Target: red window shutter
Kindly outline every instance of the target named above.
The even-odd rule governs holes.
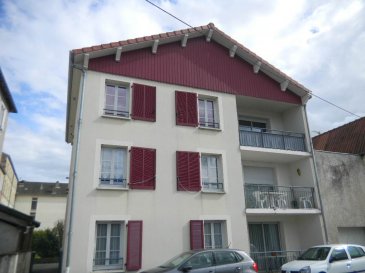
[[[190,246],[191,250],[198,249],[203,249],[204,247],[204,240],[203,221],[201,220],[191,220],[190,223]]]
[[[200,158],[198,152],[187,152],[177,151],[176,157],[177,171],[177,190],[182,191],[201,191],[200,172]]]
[[[131,117],[134,119],[139,120],[152,121],[156,121],[156,87],[138,84],[134,83],[133,85],[132,104],[132,112]]]
[[[130,178],[129,187],[132,189],[148,189],[153,190],[155,189],[156,163],[156,150],[154,149],[136,147],[132,147],[130,153],[131,151],[130,174]]]
[[[175,91],[175,97],[176,119],[176,124],[178,125],[191,126],[197,127],[198,125],[197,99],[197,94],[195,93],[191,93],[179,91]]]
[[[135,271],[140,269],[142,264],[142,221],[129,221],[127,226],[128,230],[127,239],[127,250],[126,265],[126,269],[129,271]]]

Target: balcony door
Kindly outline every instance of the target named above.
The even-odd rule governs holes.
[[[281,248],[279,232],[279,224],[275,223],[253,223],[248,225],[249,230],[250,244],[250,248],[251,256],[258,264],[260,271],[267,270],[265,271],[279,269],[282,263],[280,255]]]

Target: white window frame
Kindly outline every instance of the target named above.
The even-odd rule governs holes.
[[[227,226],[226,221],[222,220],[205,220],[203,221],[204,239],[204,248],[207,249],[224,248],[228,246],[227,241]],[[215,239],[217,234],[215,230],[215,225],[213,224],[220,224],[220,231],[221,245],[217,245],[216,239]],[[208,236],[205,231],[206,231],[206,226],[208,226],[210,230],[210,232],[209,236],[212,243],[211,246],[206,245],[206,236]]]
[[[218,105],[218,99],[217,97],[213,97],[201,95],[198,95],[198,103],[197,101],[198,107],[198,118],[199,128],[207,129],[220,130],[221,130],[222,126],[220,122],[219,108]],[[211,102],[213,105],[213,123],[209,122],[208,119],[207,112],[208,102]],[[201,100],[204,104],[204,122],[200,123],[200,102]]]
[[[100,161],[99,182],[99,187],[115,187],[122,188],[126,189],[128,184],[128,178],[127,180],[128,174],[127,170],[128,164],[127,165],[128,157],[128,147],[120,146],[105,145],[101,145],[100,152]],[[112,149],[112,159],[110,165],[111,169],[110,170],[110,179],[109,183],[102,183],[102,176],[103,156],[103,150],[105,149]],[[118,149],[123,151],[122,155],[122,159],[123,179],[121,184],[119,183],[115,183],[115,182],[111,180],[116,178],[114,174],[115,169],[113,167],[115,160],[115,153]]]
[[[129,83],[120,82],[111,80],[105,80],[104,91],[104,99],[102,115],[105,117],[109,117],[125,119],[130,119],[130,100],[131,96],[130,85]],[[123,107],[124,107],[124,113],[119,113],[118,115],[118,87],[126,90],[126,102],[125,106],[124,106],[120,107],[123,109]],[[114,88],[114,104],[112,108],[113,109],[107,109],[106,100],[107,94],[107,90],[108,86],[113,86]]]
[[[4,130],[5,119],[6,113],[6,108],[1,102],[0,107],[0,130]]]
[[[200,155],[201,175],[202,191],[209,192],[217,192],[221,193],[224,192],[223,170],[222,163],[222,156],[218,154],[214,154],[202,153]],[[215,176],[217,183],[216,187],[214,189],[214,185],[205,185],[203,180],[208,179],[208,181],[210,176],[209,174],[209,170],[214,168],[216,173]],[[203,177],[204,172],[203,158],[208,158],[207,163],[207,169],[208,175],[207,177]],[[209,158],[214,158],[216,163],[215,167],[209,164],[210,161]],[[214,183],[210,181],[209,181],[206,183]]]
[[[126,238],[125,226],[125,222],[123,221],[96,221],[95,224],[94,246],[93,259],[93,270],[97,271],[98,270],[122,269],[123,271],[124,267],[125,258],[124,251],[124,246]],[[106,235],[107,240],[105,250],[106,254],[105,259],[106,259],[106,263],[103,265],[95,265],[95,260],[97,248],[97,238],[98,225],[101,224],[106,224],[107,226],[107,237]],[[120,253],[119,257],[121,257],[122,261],[118,264],[114,264],[110,265],[108,261],[110,258],[110,252],[111,230],[111,225],[113,224],[118,224],[119,226],[120,231],[119,246],[119,253]]]

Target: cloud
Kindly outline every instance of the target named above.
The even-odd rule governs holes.
[[[42,179],[59,180],[68,175],[68,169],[70,148],[64,141],[67,89],[69,50],[82,47],[154,34],[188,27],[142,0],[121,1],[117,0],[76,0],[72,1],[60,0],[49,1],[41,0],[33,1],[9,0],[0,2],[0,38],[1,44],[0,63],[20,113],[11,116],[5,143],[5,150],[13,157],[19,176],[25,179]],[[279,0],[275,1],[259,0],[236,0],[228,1],[212,0],[202,1],[190,0],[178,1],[160,0],[154,2],[192,26],[205,25],[211,21],[223,31],[307,87],[315,93],[361,116],[364,116],[363,103],[365,99],[365,56],[363,52],[365,45],[365,3],[360,0],[313,1],[299,0]],[[357,118],[314,98],[307,104],[311,130],[324,131]]]

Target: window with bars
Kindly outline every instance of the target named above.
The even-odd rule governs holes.
[[[222,248],[223,246],[223,222],[213,221],[212,222],[208,221],[204,221],[204,248],[210,249],[215,248]]]
[[[201,176],[202,182],[202,186],[203,190],[208,191],[214,191],[223,192],[223,180],[221,175],[222,171],[221,166],[221,157],[217,155],[213,155],[203,154],[201,156],[201,168],[202,172]]]
[[[127,162],[127,149],[122,147],[117,147],[101,146],[101,161],[100,182],[99,180],[100,185],[107,185],[118,186],[123,188],[127,188],[126,172]]]
[[[199,98],[198,100],[199,106],[199,125],[200,127],[213,128],[219,129],[220,128],[219,123],[217,107],[217,103],[216,99]]]
[[[94,261],[94,269],[123,269],[123,261],[124,259],[122,250],[124,233],[124,226],[123,222],[97,222],[96,225],[95,246]]]
[[[114,116],[121,117],[129,117],[129,88],[126,86],[114,84],[111,84],[107,83],[106,85],[105,98],[104,115]]]
[[[36,211],[37,207],[38,199],[37,197],[33,197],[32,199],[31,206],[31,211]]]

